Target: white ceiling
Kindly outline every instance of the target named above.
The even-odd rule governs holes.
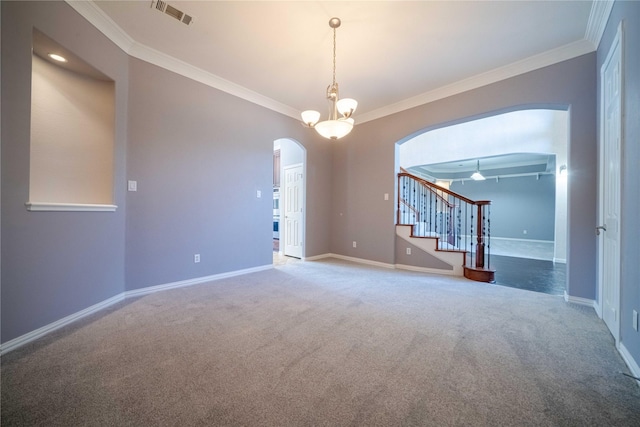
[[[152,0],[119,1],[68,2],[132,55],[169,68],[293,117],[306,108],[326,111],[325,89],[332,79],[332,31],[327,22],[335,15],[343,21],[337,32],[337,80],[340,85],[341,97],[353,97],[360,102],[354,117],[357,123],[370,120],[435,99],[595,50],[598,36],[591,1],[337,1],[326,2],[306,1],[187,1],[171,0],[167,3],[194,17],[194,23],[188,26],[152,8]]]

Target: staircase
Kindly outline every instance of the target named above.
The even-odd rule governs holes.
[[[398,175],[398,198],[396,232],[399,242],[406,243],[405,247],[397,243],[396,252],[401,264],[410,263],[407,267],[419,268],[422,263],[424,270],[466,277],[472,280],[491,283],[495,282],[495,272],[490,265],[490,201],[474,201],[440,186],[409,173],[404,169]]]

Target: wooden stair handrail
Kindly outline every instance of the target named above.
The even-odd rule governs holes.
[[[491,200],[474,201],[468,198],[450,190],[428,181],[424,179],[410,173],[404,168],[400,168],[402,172],[398,173],[398,177],[403,176],[409,177],[432,189],[435,191],[441,191],[462,200],[467,203],[473,205],[491,205]],[[446,199],[445,202],[450,203]],[[440,197],[444,200],[441,195]]]
[[[439,200],[449,208],[451,208],[455,207],[455,205],[451,203],[440,194],[438,192],[441,190],[446,190],[442,187],[438,186],[434,184],[435,188],[435,189],[430,186],[427,188],[431,193],[435,195],[438,200]],[[397,175],[400,176],[409,176],[413,178],[418,181],[424,186],[424,184],[420,181],[425,181],[420,178],[405,171],[405,173]]]
[[[477,214],[475,220],[476,231],[475,236],[476,241],[475,260],[475,267],[467,266],[465,257],[464,276],[470,279],[484,282],[495,283],[495,271],[485,267],[485,248],[484,223],[485,219],[483,214],[485,206],[491,205],[491,200],[483,200],[475,201],[410,173],[405,168],[400,168],[400,173],[397,174],[398,179],[397,183],[398,199],[397,224],[400,224],[401,213],[400,208],[401,202],[416,214],[416,219],[419,218],[419,212],[399,195],[402,194],[401,187],[401,178],[406,177],[413,180],[433,194],[446,205],[449,210],[453,209],[456,205],[451,203],[440,194],[444,193],[477,208]],[[472,241],[470,246],[473,247]]]

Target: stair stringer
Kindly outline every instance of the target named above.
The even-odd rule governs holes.
[[[437,247],[439,239],[434,237],[417,237],[412,235],[413,225],[396,225],[396,234],[404,240],[410,243],[419,249],[452,266],[452,270],[441,270],[443,274],[464,277],[464,266],[466,254],[462,251],[439,250]],[[435,272],[434,269],[427,269]]]

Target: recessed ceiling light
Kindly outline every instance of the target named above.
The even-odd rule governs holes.
[[[49,53],[48,56],[52,59],[61,62],[67,62],[67,59],[62,56],[53,53]]]

